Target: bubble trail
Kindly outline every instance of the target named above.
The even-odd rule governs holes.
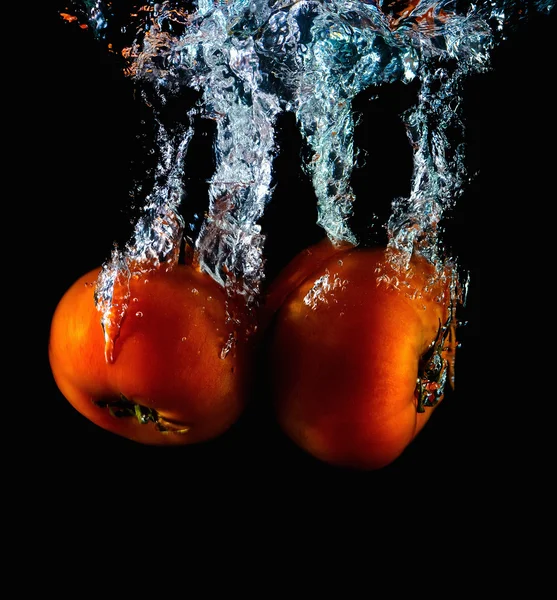
[[[159,120],[158,142],[162,150],[162,159],[157,168],[157,181],[142,210],[142,214],[135,225],[133,236],[122,252],[115,243],[110,260],[103,265],[97,281],[95,296],[97,308],[102,316],[101,321],[105,339],[105,358],[110,364],[113,360],[113,351],[115,342],[119,334],[121,324],[129,305],[130,293],[130,280],[162,266],[171,269],[178,261],[184,226],[184,221],[178,211],[182,199],[183,189],[183,158],[193,134],[191,127],[177,141],[171,140]]]
[[[272,164],[275,151],[274,121],[280,110],[278,98],[262,88],[264,77],[261,72],[253,38],[242,39],[232,38],[229,44],[223,43],[219,51],[206,56],[206,64],[211,68],[205,79],[204,101],[206,109],[217,124],[215,148],[217,163],[214,175],[210,181],[208,215],[197,238],[196,247],[201,266],[223,285],[232,285],[236,291],[244,294],[249,305],[257,299],[262,276],[264,236],[258,223],[271,196]]]
[[[154,90],[155,102],[161,107],[188,87],[201,93],[202,99],[195,111],[216,123],[215,171],[209,182],[209,209],[194,244],[200,268],[249,305],[257,302],[264,271],[264,235],[259,222],[272,195],[272,166],[275,153],[275,123],[279,112],[293,112],[308,149],[303,166],[311,181],[317,198],[318,222],[332,242],[359,243],[349,225],[355,201],[351,180],[355,160],[353,100],[363,90],[397,81],[407,83],[418,78],[420,87],[415,106],[403,114],[414,163],[409,198],[394,198],[386,229],[389,248],[396,249],[402,267],[416,250],[436,264],[443,262],[439,237],[439,222],[461,194],[466,178],[464,126],[461,110],[461,88],[468,75],[488,70],[492,48],[532,11],[551,13],[554,3],[501,0],[481,3],[451,0],[212,0],[130,3],[74,1],[96,36],[126,59],[125,73],[142,89]],[[191,107],[183,107],[188,126],[159,126],[160,179],[136,226],[133,239],[104,266],[97,293],[106,331],[113,331],[126,306],[126,276],[176,262],[184,225],[177,209],[185,196],[183,163],[192,135]],[[373,203],[373,181],[369,181],[369,200]]]
[[[442,11],[433,12],[429,10],[414,17],[421,27],[427,27],[430,33],[422,47],[422,58],[418,74],[420,89],[416,105],[403,115],[413,153],[413,171],[410,197],[395,199],[387,226],[389,246],[403,251],[399,255],[403,268],[407,266],[413,251],[417,249],[434,263],[442,261],[439,255],[438,225],[447,209],[453,207],[463,190],[466,171],[464,156],[464,125],[461,119],[461,91],[463,80],[472,73],[486,71],[489,65],[489,56],[494,44],[492,32],[485,20],[476,14],[450,15]],[[460,143],[454,145],[454,139],[459,139]]]

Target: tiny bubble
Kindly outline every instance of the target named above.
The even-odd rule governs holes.
[[[135,313],[135,316],[138,317],[143,317],[143,312],[139,311]]]
[[[186,335],[185,337],[184,335],[181,339],[182,342],[185,342],[187,339]]]
[[[200,292],[195,288],[192,288],[191,292],[196,295]]]

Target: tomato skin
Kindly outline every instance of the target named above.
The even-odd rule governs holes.
[[[100,269],[93,270],[78,279],[61,298],[52,319],[49,344],[49,359],[54,378],[61,392],[78,411],[94,423],[107,430],[140,443],[155,445],[183,445],[205,441],[221,435],[239,418],[245,406],[248,386],[249,344],[244,340],[239,340],[225,357],[220,355],[233,329],[227,322],[225,307],[225,291],[207,275],[185,265],[178,265],[171,271],[158,270],[130,281],[130,302],[114,347],[114,359],[110,363],[105,360],[105,342],[101,324],[101,314],[97,311],[94,298],[95,283]],[[169,426],[160,431],[155,422],[140,423],[135,416],[114,416],[105,404],[116,406],[123,396],[130,402],[157,413]]]
[[[260,329],[265,331],[277,311],[282,305],[290,293],[294,290],[323,263],[336,255],[355,247],[350,244],[343,242],[334,245],[327,237],[319,242],[301,251],[283,268],[278,277],[271,282],[266,292],[265,298],[260,310]]]
[[[423,289],[434,268],[424,259],[413,257],[409,271],[397,274],[387,261],[384,248],[370,249],[346,249],[324,261],[288,296],[276,314],[272,329],[269,354],[270,383],[276,415],[281,428],[297,445],[321,461],[344,467],[369,470],[382,468],[398,458],[430,418],[434,407],[418,413],[416,387],[421,358],[437,337],[440,326],[448,321],[451,295],[447,281],[435,284],[429,292]],[[454,347],[443,350],[444,359],[449,360]],[[377,282],[378,268],[384,276],[381,283]],[[283,287],[279,277],[276,289]]]

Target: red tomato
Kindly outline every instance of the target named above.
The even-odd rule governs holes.
[[[295,262],[300,269],[290,266],[269,289],[268,311],[272,312],[279,307],[269,332],[269,367],[274,405],[279,424],[287,435],[304,450],[326,463],[358,469],[376,469],[386,466],[399,457],[429,419],[438,401],[442,399],[445,381],[452,382],[453,361],[456,341],[454,311],[456,291],[454,272],[449,266],[437,276],[434,267],[423,258],[413,256],[409,268],[397,272],[387,258],[385,249],[334,249],[330,243],[324,242]]]
[[[250,350],[248,340],[238,339],[227,354],[224,350],[235,332],[226,313],[224,289],[211,278],[189,266],[179,265],[170,271],[160,270],[130,281],[130,302],[114,346],[112,363],[105,359],[105,345],[100,314],[96,308],[94,294],[99,269],[91,271],[76,281],[62,297],[53,316],[49,345],[49,360],[56,383],[69,402],[85,417],[106,430],[141,443],[157,445],[184,445],[212,439],[226,431],[239,417],[245,406],[249,381]]]

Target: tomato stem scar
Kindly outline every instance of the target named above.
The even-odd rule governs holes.
[[[101,408],[107,408],[109,412],[113,417],[118,418],[135,417],[140,424],[154,423],[158,431],[164,434],[186,434],[191,428],[191,426],[183,423],[176,423],[170,420],[164,418],[155,410],[131,401],[123,395],[120,395],[120,400],[116,401],[92,401],[95,405]]]

